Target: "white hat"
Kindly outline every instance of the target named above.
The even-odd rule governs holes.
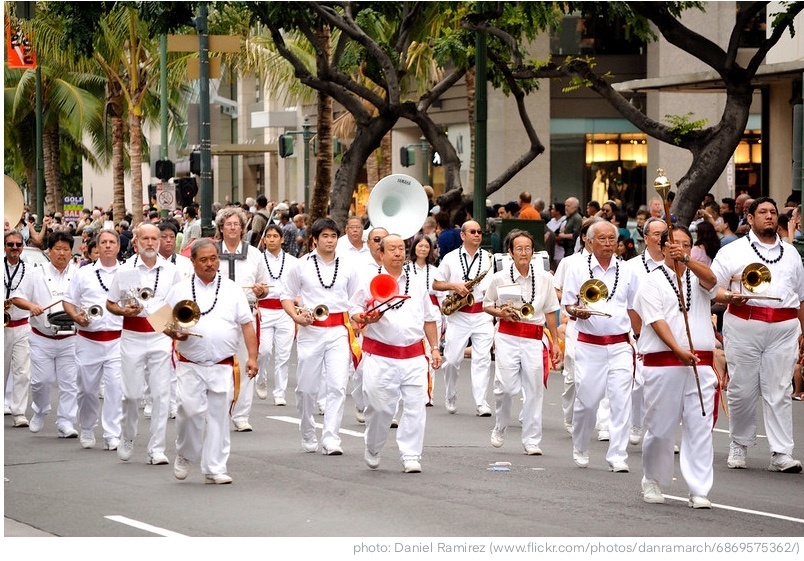
[[[285,203],[284,202],[277,204],[274,208],[275,211],[285,211],[289,210],[289,206]]]

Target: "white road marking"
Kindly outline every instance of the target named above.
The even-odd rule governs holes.
[[[766,512],[747,509],[725,505],[712,503],[712,507],[727,510],[761,516],[803,524],[804,524],[804,519],[797,518]],[[688,502],[688,498],[668,495],[664,494],[663,496],[668,499],[679,501],[686,503]]]
[[[725,434],[730,434],[729,430],[716,428],[712,430],[714,431],[712,432],[717,432]],[[767,438],[767,436],[763,434],[756,434],[757,438]]]
[[[166,537],[188,537],[186,535],[171,531],[122,516],[116,515],[107,515],[105,518],[149,532]]]
[[[267,416],[268,419],[275,420],[292,424],[300,425],[300,419],[292,417],[284,416]],[[350,430],[346,429],[340,429],[339,433],[360,438],[364,438],[364,433]],[[323,425],[320,423],[315,423],[315,428],[323,429]]]

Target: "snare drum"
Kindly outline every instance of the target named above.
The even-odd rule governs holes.
[[[48,314],[47,319],[48,322],[53,335],[67,335],[76,333],[76,328],[73,320],[65,311],[53,312],[55,313]]]

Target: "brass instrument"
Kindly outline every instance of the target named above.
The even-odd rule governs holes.
[[[600,303],[606,301],[609,295],[607,286],[604,282],[598,279],[589,279],[580,286],[579,297],[585,306],[584,310],[591,315],[610,317],[612,315],[595,309]]]
[[[475,286],[483,280],[483,279],[493,267],[493,258],[487,269],[472,280],[466,283],[466,287],[469,292],[466,296],[462,297],[456,292],[450,293],[444,300],[441,305],[441,312],[445,315],[449,315],[466,306],[472,306],[474,303],[474,297],[472,293]]]
[[[200,337],[204,336],[186,330],[197,324],[201,317],[200,307],[192,300],[186,299],[178,302],[174,307],[172,311],[172,322],[167,326],[170,330],[185,334]]]
[[[531,319],[535,313],[535,309],[533,305],[528,303],[523,303],[520,307],[513,304],[506,304],[501,307],[515,310],[521,319]]]
[[[327,306],[323,304],[320,304],[311,309],[305,307],[301,307],[297,306],[296,311],[301,314],[305,314],[308,315],[317,321],[325,321],[329,316],[329,310]]]
[[[738,294],[740,298],[752,299],[771,300],[781,301],[781,298],[771,296],[761,295],[770,285],[771,281],[771,272],[767,266],[759,262],[755,262],[746,266],[740,276],[733,280],[739,280],[741,284],[751,294]]]
[[[102,317],[104,312],[102,306],[98,304],[87,307],[82,307],[80,312],[84,313],[89,321]]]
[[[4,302],[4,327],[8,326],[11,320],[11,316],[8,310],[9,310],[12,304],[12,303],[11,299],[6,299]]]
[[[137,298],[142,301],[147,301],[152,298],[153,298],[155,294],[153,289],[148,287],[144,287],[137,290]]]

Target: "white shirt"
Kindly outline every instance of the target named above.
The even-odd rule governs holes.
[[[647,282],[642,282],[635,298],[634,308],[643,320],[643,326],[638,343],[639,353],[651,353],[671,350],[658,336],[651,325],[658,320],[665,320],[668,324],[673,336],[682,348],[689,349],[684,318],[679,306],[678,296],[673,287],[678,291],[678,282],[674,271],[663,264],[647,276]],[[698,277],[687,268],[681,276],[685,304],[689,304],[688,319],[695,350],[710,351],[715,348],[715,335],[711,320],[711,307],[710,300],[717,294],[717,285],[710,291],[701,286]],[[690,292],[687,291],[687,274],[689,274]]]
[[[139,300],[142,308],[137,317],[147,317],[163,306],[167,295],[172,287],[181,281],[182,277],[175,265],[158,255],[154,268],[149,268],[137,254],[119,267],[109,289],[107,299],[115,304],[130,296],[129,288],[139,289],[148,287],[154,290],[154,296],[146,301]]]
[[[350,307],[350,296],[357,290],[359,283],[358,273],[349,260],[338,256],[329,263],[324,262],[316,249],[298,260],[298,266],[289,272],[286,283],[280,297],[283,300],[292,300],[299,297],[303,305],[311,309],[316,306],[323,304],[329,308],[330,314],[348,311]]]
[[[613,317],[592,316],[588,319],[578,319],[576,323],[579,332],[601,336],[628,333],[631,329],[630,318],[626,310],[633,308],[633,302],[637,284],[634,280],[633,273],[622,261],[612,256],[609,267],[604,271],[593,254],[587,254],[584,258],[573,261],[566,273],[561,302],[564,306],[580,304],[579,294],[581,285],[591,278],[601,279],[606,285],[609,293],[609,300],[599,302],[597,309],[609,314]]]
[[[187,330],[203,337],[189,336],[186,341],[176,341],[176,347],[180,354],[193,362],[204,365],[213,365],[236,354],[243,336],[242,325],[251,322],[253,318],[249,305],[243,292],[235,283],[219,273],[209,285],[205,285],[197,276],[182,280],[171,289],[165,302],[173,308],[179,301],[187,299],[193,300],[193,285],[195,289],[195,300],[202,314],[197,324]]]
[[[118,331],[122,329],[123,317],[109,313],[106,309],[106,302],[108,298],[108,293],[117,271],[120,266],[116,261],[112,267],[104,267],[98,259],[94,264],[79,268],[69,287],[65,300],[78,308],[100,305],[104,311],[100,318],[90,319],[88,327],[79,327],[85,331]]]
[[[191,259],[181,254],[174,253],[169,257],[165,259],[176,266],[182,278],[188,278],[194,274],[194,268]]]
[[[567,271],[575,261],[582,259],[586,259],[588,253],[585,248],[584,249],[569,256],[562,259],[559,263],[554,274],[553,281],[554,287],[558,290],[563,290],[564,283]]]
[[[50,263],[46,263],[27,272],[20,285],[15,292],[14,297],[20,297],[41,307],[46,307],[55,302],[66,298],[72,279],[79,269],[70,261],[62,274]],[[58,303],[39,315],[30,317],[31,327],[49,335],[53,334],[50,324],[46,318],[51,314],[64,311],[62,304]]]
[[[266,250],[262,255],[263,262],[265,263],[269,279],[268,285],[272,286],[266,299],[279,299],[285,288],[286,280],[291,272],[298,264],[298,258],[285,252],[280,250],[279,255],[275,256]]]
[[[448,253],[441,261],[437,270],[437,280],[452,283],[464,283],[474,279],[493,266],[493,254],[480,248],[476,251],[474,256],[470,256],[463,245]],[[472,293],[476,302],[482,302],[485,291],[491,282],[491,270],[482,281],[475,286]],[[490,322],[492,318],[486,314],[481,314],[487,317]]]
[[[13,297],[22,280],[27,275],[35,268],[25,263],[21,258],[16,266],[10,265],[4,258],[4,277],[5,299],[9,299]],[[13,305],[7,310],[12,320],[17,320],[29,317],[29,312]]]
[[[403,267],[402,273],[396,280],[399,286],[399,294],[405,294],[406,287],[410,298],[405,300],[398,308],[386,311],[378,322],[369,324],[365,327],[364,336],[371,339],[395,346],[407,346],[423,340],[425,336],[424,331],[424,322],[436,322],[440,313],[432,303],[422,281],[417,283],[407,267]],[[370,282],[373,277],[365,276],[351,300],[350,315],[360,313],[377,304],[372,297],[370,289]],[[383,266],[381,273],[388,274]],[[411,278],[408,283],[408,274]]]
[[[736,293],[747,293],[740,281],[744,268],[751,263],[761,262],[768,267],[771,273],[771,284],[762,294],[781,298],[781,301],[769,300],[749,300],[748,305],[762,307],[785,308],[798,308],[804,299],[804,267],[797,251],[793,246],[780,240],[778,235],[774,244],[770,245],[760,242],[752,230],[747,235],[719,249],[711,268],[717,277],[717,285]],[[769,261],[774,261],[783,253],[781,259],[774,263],[764,263],[751,247],[752,242],[759,254]]]
[[[413,274],[412,278],[412,282],[419,282],[427,285],[428,294],[437,296],[438,297],[444,294],[440,291],[435,291],[432,287],[433,283],[436,279],[437,272],[437,268],[431,264],[428,264],[424,267],[419,267],[418,264],[414,263],[410,267]]]
[[[643,253],[625,262],[625,266],[631,269],[638,287],[644,280],[648,278],[649,273],[664,263],[663,259],[658,261],[654,260],[646,249]]]
[[[271,284],[266,266],[261,253],[258,249],[247,244],[246,259],[237,259],[233,261],[234,265],[234,279],[235,284],[241,287],[250,287],[258,283]],[[229,278],[230,262],[222,256],[240,253],[242,244],[239,241],[236,251],[230,252],[227,248],[225,243],[221,243],[221,253],[220,258],[219,271],[224,277]],[[241,288],[250,304],[255,304],[257,299],[256,296],[251,288]]]
[[[534,315],[528,319],[521,319],[522,322],[537,325],[544,325],[546,320],[546,314],[556,312],[560,307],[553,283],[552,275],[542,269],[530,265],[527,276],[522,276],[517,268],[513,266],[513,283],[511,269],[500,271],[494,274],[485,295],[483,302],[484,307],[509,303],[519,307],[525,302],[531,303],[534,307]]]
[[[348,259],[353,259],[362,260],[364,256],[370,256],[370,250],[365,240],[367,235],[367,230],[364,230],[364,235],[362,247],[359,249],[353,246],[346,235],[341,236],[338,240],[336,247],[336,256],[342,256]]]

